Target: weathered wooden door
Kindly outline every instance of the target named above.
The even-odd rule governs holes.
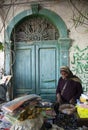
[[[55,100],[56,84],[57,86],[58,76],[58,49],[59,51],[58,44],[57,45],[56,41],[53,41],[49,43],[49,41],[44,44],[40,44],[37,46],[36,47],[36,93],[40,94],[42,98],[43,97],[45,99]]]
[[[47,41],[49,42],[37,42],[32,45],[28,44],[26,45],[25,43],[23,44],[18,43],[16,47],[16,60],[14,66],[14,93],[15,91],[14,95],[16,96],[21,94],[31,93],[35,93],[41,95],[41,97],[48,99],[55,99],[56,83],[57,85],[58,75],[58,49],[59,51],[58,45],[55,40],[51,42]]]
[[[12,83],[14,83],[13,88],[14,86],[14,96],[20,95],[28,93],[35,93],[35,57],[34,46],[25,46],[25,42],[22,46],[22,43],[21,46],[19,42],[17,46],[16,45],[16,50],[15,63],[13,69],[14,79],[13,77],[14,82]]]

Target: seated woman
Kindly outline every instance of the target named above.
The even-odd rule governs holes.
[[[70,67],[64,66],[63,65],[60,69],[60,72],[61,76],[58,82],[57,88],[56,91],[57,102],[60,104],[67,103],[75,104],[78,98],[79,100],[80,96],[83,92],[82,85],[81,86],[81,81],[77,76],[73,75],[73,74],[69,68]]]

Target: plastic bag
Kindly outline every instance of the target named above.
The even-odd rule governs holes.
[[[33,119],[27,119],[23,121],[19,121],[15,122],[15,124],[9,129],[12,130],[38,130],[42,127],[44,120],[43,121],[43,117],[44,116],[40,115],[39,116]]]

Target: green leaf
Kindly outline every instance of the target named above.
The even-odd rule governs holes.
[[[4,47],[2,43],[0,41],[0,50],[3,50]]]

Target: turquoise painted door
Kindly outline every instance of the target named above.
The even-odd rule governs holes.
[[[59,65],[58,60],[58,49],[59,49],[57,44],[56,41],[53,41],[49,43],[49,41],[47,42],[44,43],[46,44],[40,44],[37,46],[36,47],[36,73],[36,92],[41,95],[42,98],[51,100],[55,100],[55,96],[57,83],[58,79],[58,72],[59,68],[58,70]]]
[[[16,52],[16,61],[14,67],[14,83],[15,95],[23,94],[28,93],[35,93],[41,95],[42,98],[46,99],[55,100],[55,94],[58,78],[58,71],[59,65],[58,61],[59,53],[59,49],[58,45],[55,40],[51,42],[47,41],[49,42],[37,42],[32,44],[34,45],[28,45],[28,43],[22,45],[18,44]]]
[[[22,95],[28,93],[35,93],[35,65],[34,46],[29,45],[31,46],[26,45],[28,46],[26,46],[24,42],[23,46],[21,42],[21,45],[19,42],[18,45],[16,47],[16,51],[15,62],[13,70],[14,78],[13,77],[14,82],[12,83],[14,83],[13,87],[14,97],[20,95]]]

